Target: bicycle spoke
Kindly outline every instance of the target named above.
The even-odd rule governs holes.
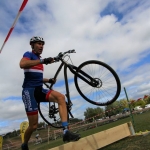
[[[96,87],[93,87],[81,79],[79,77],[75,76],[75,84],[79,93],[88,101],[94,104],[102,105],[107,103],[113,100],[115,100],[116,96],[116,92],[118,97],[120,85],[118,87],[119,82],[119,78],[117,78],[118,77],[114,71],[112,71],[112,67],[110,70],[110,67],[106,66],[106,64],[104,64],[98,61],[88,61],[84,63],[83,62],[83,66],[81,63],[81,68],[79,65],[79,70],[81,70],[92,77],[95,80],[99,83]],[[116,81],[116,77],[117,79]],[[91,80],[90,82],[92,82]]]

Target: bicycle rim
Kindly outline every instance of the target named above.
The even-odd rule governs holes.
[[[98,83],[97,87],[94,87],[90,85],[81,79],[76,75],[75,75],[74,79],[76,88],[80,95],[87,101],[95,105],[102,106],[108,105],[114,102],[119,97],[121,89],[121,86],[119,78],[115,71],[108,65],[102,62],[95,60],[91,60],[83,63],[78,67],[77,72],[83,76],[80,72],[81,70],[85,72],[85,73],[89,75],[97,81],[98,81],[99,85]],[[90,81],[89,78],[88,80]]]
[[[45,122],[49,125],[55,128],[62,128],[61,121],[59,114],[59,112],[55,114],[55,118],[56,117],[54,121],[54,117],[53,119],[50,114],[49,102],[40,102],[39,104],[38,102],[38,107],[40,115]]]

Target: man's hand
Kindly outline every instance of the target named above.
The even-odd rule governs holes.
[[[43,64],[47,64],[45,65],[50,64],[54,62],[54,58],[50,57],[49,58],[41,59],[41,63]]]
[[[55,84],[56,83],[56,79],[52,78],[50,78],[49,81],[49,83]]]

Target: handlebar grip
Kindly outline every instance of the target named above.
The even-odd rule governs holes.
[[[57,55],[59,56],[54,57],[55,62],[56,61],[59,61],[65,54],[70,53],[76,53],[75,50],[76,49],[71,49],[73,50],[69,50],[63,53],[61,52]]]
[[[55,62],[60,60],[59,59],[58,57],[54,57]]]
[[[75,49],[71,49],[73,50],[69,50],[69,53],[75,53]]]

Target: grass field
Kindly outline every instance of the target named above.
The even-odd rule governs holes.
[[[129,137],[114,143],[106,147],[100,149],[105,150],[135,150],[133,149],[140,150],[150,150],[150,134],[149,134],[145,136],[142,135],[133,137]],[[134,125],[136,133],[143,132],[147,131],[146,130],[150,131],[150,111],[146,111],[146,112],[139,114],[135,114],[134,117]],[[82,138],[89,135],[114,127],[124,123],[132,121],[131,118],[132,117],[125,117],[127,118],[117,120],[117,121],[107,124],[99,126],[98,126],[95,128],[83,131],[84,130],[78,130],[81,135]],[[29,144],[30,150],[47,150],[49,149],[63,144],[62,138],[58,138],[57,140],[50,140],[49,143],[49,145],[47,139],[42,144],[34,145],[34,143],[31,143]],[[44,129],[37,132],[40,134],[42,138],[43,137],[47,136],[47,131],[48,130]],[[11,142],[20,141],[21,144],[21,141],[19,137],[16,138],[12,138],[11,141]],[[37,133],[36,131],[32,136],[31,140],[32,139],[34,139]],[[19,148],[15,150],[19,150],[21,148]],[[112,136],[113,138],[113,135]],[[6,141],[5,142],[6,144]]]
[[[142,135],[134,137],[129,137],[114,143],[110,145],[100,149],[101,150],[150,150],[150,134],[143,136]]]

